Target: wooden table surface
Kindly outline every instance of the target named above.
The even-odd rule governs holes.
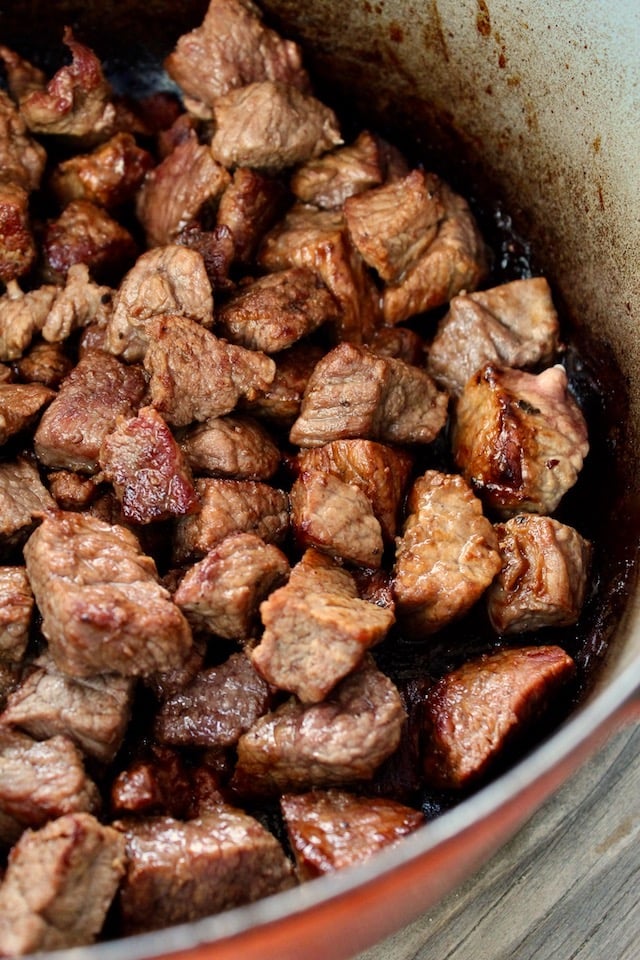
[[[357,960],[640,960],[640,724],[622,729],[554,795],[489,863],[438,906],[383,943],[359,955]]]

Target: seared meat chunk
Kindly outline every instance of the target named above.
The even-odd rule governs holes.
[[[324,354],[324,350],[319,345],[300,343],[273,357],[276,367],[274,379],[266,390],[258,391],[251,401],[243,401],[242,406],[258,417],[263,418],[277,427],[284,429],[290,428],[300,412],[303,395],[310,377],[316,364]]]
[[[362,131],[353,143],[325,154],[319,158],[310,160],[295,171],[290,182],[291,189],[298,200],[325,209],[340,208],[346,199],[383,183],[386,178],[387,168],[384,146],[380,140],[367,131]]]
[[[360,663],[367,649],[382,640],[395,620],[392,612],[358,598],[356,585],[349,573],[327,558],[325,566],[317,559],[313,551],[308,551],[295,569],[295,573],[286,585],[275,591],[261,604],[260,613],[265,628],[260,644],[251,651],[252,662],[265,679],[277,687],[294,693],[303,703],[316,703],[324,699],[335,686]]]
[[[592,547],[573,527],[561,523],[549,517],[532,514],[521,514],[496,527],[503,566],[487,594],[488,613],[493,627],[499,634],[510,634],[533,630],[550,625],[567,626],[575,623],[579,616],[585,595]]]
[[[59,470],[48,474],[47,479],[49,490],[59,508],[66,510],[82,509],[89,507],[98,495],[99,478],[95,476],[88,476],[71,471]]]
[[[115,296],[112,316],[107,327],[106,346],[108,350],[130,362],[143,359],[149,340],[147,329],[150,320],[161,314],[185,316],[207,327],[213,323],[213,300],[211,287],[201,255],[197,252],[178,245],[167,245],[142,254],[124,278]]]
[[[8,280],[5,293],[0,297],[0,359],[5,361],[19,359],[30,344],[35,334],[42,329],[57,293],[57,288],[51,285],[46,285],[31,291],[23,293],[15,280]]]
[[[2,718],[2,722],[18,727],[37,740],[46,740],[58,734],[64,735],[74,742],[84,753],[106,763],[112,760],[122,743],[130,716],[133,692],[133,681],[128,677],[106,674],[83,678],[70,677],[58,670],[49,652],[44,652],[34,663],[19,686],[9,697]]]
[[[137,246],[130,232],[112,217],[102,208],[87,200],[74,200],[67,205],[57,219],[49,222],[45,229],[42,244],[44,260],[44,272],[47,279],[56,282],[63,282],[73,264],[86,264],[92,276],[98,281],[118,281],[124,271],[130,267],[138,252]]]
[[[282,184],[277,180],[249,167],[237,167],[233,174],[232,180],[221,196],[217,216],[218,226],[226,225],[231,232],[234,246],[234,260],[243,264],[248,264],[253,260],[259,244],[266,231],[275,223],[282,210],[287,195]]]
[[[214,159],[227,168],[245,166],[274,173],[320,155],[341,142],[338,120],[332,110],[318,100],[291,85],[265,80],[233,90],[217,99],[214,104],[215,131],[211,143],[211,152]]]
[[[483,516],[481,504],[462,477],[429,470],[415,482],[407,502],[408,513],[402,536],[397,543],[394,573],[394,588],[398,617],[407,632],[417,637],[432,633],[466,613],[485,591],[501,567],[497,536],[488,519]]]
[[[222,95],[234,89],[261,80],[272,80],[292,84],[305,91],[310,84],[302,63],[301,52],[297,44],[280,36],[262,23],[260,10],[249,0],[211,0],[205,18],[200,26],[179,38],[175,49],[165,60],[165,69],[185,94],[185,102],[190,112],[204,118],[210,118],[212,105]]]
[[[420,367],[424,366],[427,355],[427,346],[421,336],[409,328],[400,326],[393,327],[389,326],[382,326],[373,332],[373,334],[367,344],[374,353],[380,356],[389,357],[403,360],[407,363]]]
[[[18,544],[26,538],[35,525],[39,516],[45,511],[55,507],[55,503],[41,480],[37,470],[30,461],[20,458],[14,461],[0,462],[0,541],[9,545]]]
[[[2,566],[0,570],[0,662],[18,664],[22,661],[27,645],[34,604],[34,599],[25,568],[16,566]]]
[[[400,838],[412,832],[425,822],[421,812],[389,799],[358,795],[334,789],[323,791],[318,790],[297,795],[285,794],[281,799],[281,807],[290,843],[296,859],[297,874],[301,880],[307,880],[365,861],[377,851],[398,842]]]
[[[360,487],[345,481],[336,475],[315,470],[303,469],[294,483],[290,493],[293,529],[298,544],[303,547],[314,547],[323,552],[352,564],[370,568],[378,568],[382,562],[383,544],[381,526],[374,514],[372,503]]]
[[[30,136],[23,117],[11,98],[4,90],[0,90],[0,159],[1,181],[6,184],[12,183],[23,188],[27,194],[39,187],[46,162],[46,153],[43,147]],[[16,56],[5,47],[0,46],[0,57],[5,63]]]
[[[38,341],[32,345],[28,351],[20,360],[16,361],[14,367],[19,378],[28,383],[38,383],[52,389],[57,388],[73,368],[73,362],[61,344]]]
[[[275,363],[263,353],[247,350],[219,339],[193,320],[178,315],[165,315],[150,320],[146,328],[150,339],[144,359],[144,365],[151,378],[150,389],[152,405],[174,426],[184,426],[195,421],[203,421],[232,412],[241,396],[251,398],[257,391],[267,389],[275,374]]]
[[[542,717],[560,691],[574,677],[575,667],[573,660],[557,645],[502,650],[469,662],[443,677],[428,691],[425,709],[424,773],[429,784],[444,789],[463,788],[479,780],[508,746],[521,737]]]
[[[200,672],[189,685],[164,701],[154,720],[154,735],[161,743],[189,747],[206,747],[224,750],[235,745],[240,737],[269,709],[273,698],[269,686],[256,671],[244,653],[234,653],[223,663]]]
[[[34,447],[39,460],[48,467],[68,469],[89,473],[96,472],[100,449],[105,437],[115,426],[119,416],[132,417],[141,404],[147,386],[142,370],[134,366],[126,366],[115,358],[99,350],[87,350],[61,386],[55,399],[43,416],[34,436]]]
[[[280,464],[280,451],[268,432],[257,420],[242,414],[230,414],[225,416],[211,419],[188,429],[181,435],[180,446],[193,472],[216,476],[240,479],[269,480],[276,472]]]
[[[471,378],[457,404],[453,435],[453,448],[456,461],[465,476],[487,505],[506,517],[524,511],[546,514],[553,513],[563,496],[575,483],[589,448],[586,423],[579,407],[569,391],[566,371],[558,364],[537,375],[522,371],[500,368],[488,363]]]
[[[366,348],[344,342],[331,350],[316,366],[305,391],[300,414],[290,431],[291,442],[304,447],[319,446],[332,440],[360,437],[395,443],[430,443],[437,435],[447,419],[447,395],[439,391],[427,373],[400,360],[378,357]]]
[[[0,889],[0,941],[7,956],[16,956],[92,944],[100,932],[124,871],[124,840],[118,832],[87,813],[72,813],[54,820],[37,831],[26,831],[10,854],[8,869]]]
[[[488,290],[459,294],[451,300],[449,311],[439,324],[437,333],[429,349],[428,368],[431,374],[450,394],[460,395],[471,376],[488,362],[513,368],[532,367],[552,361],[558,349],[559,323],[548,283],[543,277],[513,281]]]
[[[0,181],[0,280],[5,284],[28,273],[36,260],[36,247],[29,216],[29,195],[26,189],[17,183],[7,183]]]
[[[126,836],[127,872],[120,891],[119,901],[124,930],[128,934],[190,921],[255,900],[293,885],[291,866],[276,838],[251,816],[228,806],[221,807],[197,819],[184,822],[165,817],[118,821],[115,825]]]
[[[115,672],[124,676],[146,675],[180,665],[189,653],[192,641],[190,629],[182,614],[158,580],[154,560],[142,553],[136,537],[123,527],[112,526],[90,515],[59,512],[46,517],[24,547],[27,569],[38,607],[43,618],[42,629],[58,668],[74,677],[86,677],[105,672]]]
[[[73,263],[67,272],[65,286],[56,291],[56,295],[42,327],[42,336],[46,342],[60,342],[65,340],[76,330],[92,324],[105,325],[111,313],[111,291],[109,287],[97,284],[91,279],[88,266],[84,263]]]
[[[138,146],[132,134],[128,132],[120,132],[89,154],[77,154],[59,163],[52,173],[49,186],[61,205],[66,205],[73,200],[84,199],[110,210],[118,208],[132,199],[147,173],[155,164],[149,151]]]
[[[162,246],[174,242],[177,235],[186,224],[195,219],[207,208],[215,209],[222,193],[230,181],[230,175],[211,153],[209,147],[200,143],[194,131],[160,163],[148,173],[137,197],[136,206],[137,215],[145,231],[148,247]]]
[[[227,537],[211,549],[201,561],[189,568],[174,595],[174,600],[194,627],[201,627],[218,636],[245,642],[250,637],[256,625],[259,604],[288,578],[289,564],[286,557],[275,545],[266,543],[254,533],[237,533]]]
[[[289,501],[287,493],[261,482],[211,478],[197,478],[194,483],[200,502],[200,510],[197,514],[180,518],[177,522],[174,544],[174,561],[180,563],[191,558],[201,558],[229,535],[242,532],[255,534],[269,543],[282,541],[289,527]]]
[[[308,268],[295,267],[268,275],[241,287],[217,313],[216,322],[223,335],[232,342],[250,349],[273,353],[286,349],[327,322],[335,322],[338,317],[338,304],[318,276]]]
[[[6,443],[9,438],[32,425],[42,411],[44,407],[52,401],[56,395],[54,391],[40,383],[24,384],[0,383],[0,446]]]
[[[258,720],[252,729],[242,736],[238,744],[238,760],[233,783],[236,788],[249,794],[277,794],[284,791],[309,789],[315,786],[335,786],[370,779],[380,764],[397,749],[405,716],[400,696],[394,684],[368,659],[363,667],[347,676],[324,702],[305,705],[293,697],[277,709]]]
[[[156,699],[160,702],[180,691],[191,682],[203,667],[207,650],[207,638],[195,633],[192,646],[186,657],[179,666],[163,671],[153,673],[143,679],[144,685],[151,690]]]
[[[234,238],[230,228],[223,224],[215,227],[211,230],[203,229],[195,219],[187,223],[176,236],[175,243],[199,253],[203,260],[205,270],[213,291],[231,290],[235,288],[235,284],[229,275],[234,260],[235,252]]]
[[[119,420],[114,429],[104,440],[100,450],[99,463],[105,479],[111,482],[122,505],[123,515],[127,520],[140,524],[163,520],[193,512],[198,509],[198,499],[192,482],[190,470],[179,446],[163,418],[151,407],[142,407],[135,418]]]

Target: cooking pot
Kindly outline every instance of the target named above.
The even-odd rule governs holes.
[[[495,197],[494,222],[508,213],[513,237],[526,237],[535,252],[536,267],[548,277],[572,335],[579,341],[598,389],[603,466],[589,492],[603,559],[598,572],[600,601],[585,628],[583,657],[598,667],[578,709],[548,738],[494,782],[370,862],[242,908],[187,925],[82,950],[94,960],[172,955],[213,960],[346,958],[404,925],[441,898],[501,845],[618,724],[639,717],[640,611],[636,589],[640,514],[640,263],[640,12],[634,0],[607,5],[594,0],[551,0],[537,4],[514,0],[357,0],[353,2],[265,0],[261,7],[282,32],[301,41],[322,94],[404,144],[468,195]],[[1,40],[47,67],[60,58],[62,25],[68,24],[105,59],[113,83],[139,92],[157,85],[159,64],[179,34],[200,22],[207,4],[201,0],[130,0],[125,4],[80,0],[4,0],[0,13]]]

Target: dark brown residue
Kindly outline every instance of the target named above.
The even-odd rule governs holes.
[[[478,32],[484,37],[490,36],[491,32],[491,21],[488,6],[485,0],[477,0],[478,11],[476,18],[476,24]]]

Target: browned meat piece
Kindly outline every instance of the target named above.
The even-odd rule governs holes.
[[[229,174],[212,155],[208,146],[199,143],[197,135],[193,131],[190,136],[177,146],[161,163],[148,173],[137,197],[136,205],[137,215],[145,231],[148,247],[162,246],[173,242],[182,228],[209,207],[216,208],[218,200],[231,179]]]
[[[346,439],[333,441],[322,446],[301,451],[297,459],[301,470],[318,470],[338,477],[347,483],[357,486],[363,491],[371,502],[374,514],[380,524],[385,542],[390,544],[394,542],[400,509],[413,464],[413,458],[408,452],[365,439]]]
[[[141,404],[147,386],[143,373],[137,366],[126,366],[113,357],[99,350],[88,350],[62,384],[55,399],[43,416],[34,436],[34,447],[39,460],[48,467],[66,469],[89,473],[96,472],[100,448],[105,437],[114,427],[119,416],[132,417]]]
[[[0,809],[26,827],[39,827],[52,818],[75,812],[92,812],[97,809],[100,799],[97,787],[87,776],[83,765],[81,753],[69,738],[59,735],[43,741],[37,741],[0,723]]]
[[[428,692],[425,708],[424,773],[430,785],[446,789],[463,788],[479,780],[505,749],[521,738],[552,704],[558,693],[574,676],[575,668],[573,660],[557,645],[503,650],[466,663],[441,679]]]
[[[206,326],[211,326],[213,319],[213,300],[211,287],[202,257],[199,253],[178,245],[170,245],[143,253],[124,278],[114,298],[113,312],[107,328],[106,345],[108,350],[130,362],[143,359],[148,343],[147,325],[156,315],[165,314],[185,316]]]
[[[374,353],[380,356],[389,357],[403,360],[407,363],[420,367],[424,367],[427,354],[427,346],[421,336],[409,328],[398,326],[394,327],[388,326],[383,326],[374,331],[367,344]]]
[[[155,164],[149,151],[138,146],[131,133],[120,132],[89,154],[75,155],[61,162],[53,171],[49,185],[61,205],[66,205],[73,200],[84,199],[111,210],[118,208],[132,199],[147,173]]]
[[[57,343],[40,342],[33,344],[23,357],[14,364],[16,374],[22,381],[41,384],[51,389],[57,388],[73,368],[73,361],[61,344]]]
[[[186,95],[185,102],[190,112],[204,118],[211,118],[211,108],[217,98],[235,88],[266,79],[292,84],[303,90],[308,88],[309,82],[298,45],[292,41],[284,39],[262,23],[260,10],[249,0],[211,0],[201,26],[179,38],[175,49],[165,61],[165,69]]]
[[[258,718],[266,713],[271,705],[273,696],[269,686],[256,671],[244,653],[234,653],[222,664],[207,669],[198,674],[190,684],[181,691],[164,701],[154,721],[154,736],[162,743],[187,747],[205,747],[223,749],[235,746],[241,735],[251,728]]]
[[[203,667],[207,650],[207,637],[195,634],[191,649],[181,664],[177,667],[164,671],[154,673],[143,679],[145,686],[149,688],[157,700],[161,702],[177,693],[190,683]],[[167,586],[165,577],[163,585]]]
[[[565,626],[574,624],[579,616],[585,596],[592,546],[573,528],[546,516],[521,514],[496,527],[503,566],[487,594],[488,614],[494,629],[501,634],[518,633],[552,625]]]
[[[0,297],[0,360],[18,360],[29,346],[35,334],[42,329],[59,289],[49,284],[24,293],[15,280],[8,280],[5,293]]]
[[[66,340],[72,332],[93,323],[104,325],[111,314],[111,288],[92,282],[88,267],[84,262],[70,265],[66,278],[65,286],[56,292],[56,297],[49,311],[42,329],[42,336],[46,341],[57,342]]]
[[[239,167],[234,171],[232,181],[221,196],[217,217],[218,226],[225,225],[230,229],[234,244],[234,259],[243,264],[249,264],[253,259],[263,236],[274,224],[282,211],[286,197],[285,189],[280,182],[258,171],[245,167]]]
[[[410,264],[397,283],[388,285],[383,292],[383,315],[386,323],[394,324],[447,303],[455,295],[463,291],[474,290],[486,274],[486,252],[483,240],[466,200],[455,194],[442,181],[441,186],[441,196],[446,211],[435,238],[420,257]]]
[[[268,480],[277,472],[281,458],[279,449],[265,427],[251,417],[238,414],[210,419],[187,430],[180,438],[180,446],[194,472],[215,476],[239,479]]]
[[[285,555],[273,544],[267,544],[254,533],[239,533],[225,538],[202,559],[188,570],[174,595],[174,600],[194,627],[201,627],[218,636],[243,641],[250,637],[256,625],[259,605],[277,587],[287,580],[289,572],[289,564]]]
[[[191,472],[182,452],[165,421],[152,407],[142,407],[135,418],[119,420],[112,432],[106,436],[100,449],[99,462],[105,479],[111,482],[122,504],[123,516],[129,521],[139,524],[149,523],[194,512],[198,509],[198,500],[191,478]]]
[[[213,230],[204,230],[197,221],[189,221],[176,236],[175,243],[197,252],[202,258],[207,276],[213,291],[223,291],[235,289],[235,283],[229,276],[235,254],[235,248],[233,235],[230,229],[225,225],[216,226]]]
[[[36,258],[36,247],[31,228],[29,212],[29,194],[21,185],[14,183],[5,183],[0,180],[0,280],[5,284],[28,273]]]
[[[426,371],[394,359],[379,357],[366,348],[344,342],[326,354],[316,366],[306,388],[300,414],[290,431],[290,442],[305,447],[318,446],[333,440],[361,437],[393,443],[429,443],[437,436],[447,420],[448,395],[438,390]]]
[[[429,350],[428,369],[431,374],[450,394],[459,395],[472,375],[488,362],[513,368],[531,367],[548,364],[554,359],[559,345],[559,323],[548,283],[543,277],[510,282],[488,290],[460,294],[452,299],[449,311],[439,324],[438,330]]]
[[[453,433],[453,449],[457,464],[487,505],[506,517],[523,511],[550,514],[555,510],[564,494],[576,481],[589,447],[586,424],[579,407],[569,391],[566,372],[562,366],[556,365],[536,375],[523,371],[497,368],[489,363],[472,377],[458,401]]]
[[[376,570],[372,569],[354,568],[351,572],[357,587],[358,595],[364,600],[395,612],[395,602],[393,595],[390,575],[387,570],[383,569]]]
[[[324,702],[305,706],[293,697],[273,712],[259,719],[251,730],[242,736],[238,744],[238,758],[233,785],[241,792],[252,794],[279,794],[284,791],[309,789],[315,786],[335,786],[370,779],[377,768],[397,748],[405,715],[400,696],[394,684],[374,666],[372,661],[366,660],[363,667],[346,677]]]
[[[86,264],[92,276],[98,280],[118,281],[125,270],[131,266],[138,252],[137,246],[131,234],[102,208],[86,200],[74,200],[66,206],[57,220],[48,222],[43,234],[42,247],[44,262],[44,273],[47,279],[56,282],[63,282],[73,264]]]
[[[272,834],[250,815],[228,806],[221,807],[201,817],[184,823],[167,817],[120,821],[115,824],[126,835],[128,868],[120,892],[120,908],[125,933],[133,933],[193,920],[255,900],[293,886],[292,868],[281,846]]]
[[[332,110],[315,98],[302,92],[295,86],[264,80],[233,90],[217,99],[214,104],[215,130],[211,143],[211,152],[214,159],[227,168],[246,166],[272,174],[318,156],[342,142],[337,119]]]
[[[192,132],[198,134],[202,124],[192,115],[185,112],[180,112],[167,127],[161,129],[156,138],[156,153],[159,159],[165,159],[178,146],[190,138]]]
[[[333,688],[361,662],[367,650],[383,639],[394,621],[393,612],[358,598],[356,585],[350,574],[329,560],[323,568],[312,551],[308,551],[297,566],[288,584],[273,592],[261,605],[260,612],[265,629],[260,644],[251,651],[252,662],[265,679],[277,687],[294,693],[304,703],[316,703],[324,699]]]
[[[15,461],[0,462],[0,540],[5,544],[20,544],[33,529],[37,519],[42,512],[55,507],[55,503],[41,481],[37,469],[26,459],[19,458]]]
[[[216,323],[222,334],[232,342],[249,349],[275,353],[292,346],[295,342],[312,333],[326,322],[334,323],[338,319],[339,309],[337,302],[316,273],[306,267],[295,267],[267,275],[243,286],[217,312]]]
[[[359,343],[370,338],[380,319],[380,296],[363,260],[350,241],[342,211],[323,211],[306,205],[295,205],[281,222],[267,234],[259,252],[258,262],[270,272],[293,266],[307,267],[318,273],[339,304],[341,314],[335,328],[335,339]]]
[[[369,568],[378,568],[382,562],[383,544],[381,526],[374,513],[371,501],[358,485],[349,483],[334,474],[304,468],[294,483],[290,493],[292,525],[297,542],[303,548],[312,547],[348,563]]]
[[[47,516],[31,536],[24,549],[27,570],[38,608],[43,618],[42,629],[58,668],[74,677],[86,677],[105,672],[114,672],[126,676],[146,675],[179,666],[188,655],[192,641],[190,629],[183,615],[158,580],[154,560],[142,553],[136,537],[123,527],[113,526],[86,514],[58,512]]]
[[[50,473],[47,477],[48,484],[51,494],[59,507],[64,510],[82,509],[88,507],[97,496],[99,483],[97,477],[84,475],[70,471],[61,470]]]
[[[204,767],[187,767],[177,751],[159,744],[153,744],[145,758],[136,759],[116,776],[111,787],[111,809],[115,815],[138,814],[164,814],[181,819],[189,819],[198,815],[197,808],[205,798],[201,796]],[[215,772],[205,768],[210,777],[206,788],[209,807],[223,802]]]
[[[100,932],[124,871],[124,841],[115,829],[102,824],[90,814],[78,813],[58,818],[37,831],[27,831],[11,852],[7,872],[0,888],[0,939],[5,955],[16,956],[51,950],[68,949],[93,943]]]
[[[23,188],[27,193],[39,187],[46,162],[46,154],[44,148],[29,135],[24,119],[13,101],[4,90],[0,90],[0,180],[4,183],[12,183]],[[8,57],[16,56],[0,45],[0,57],[6,64]]]
[[[130,678],[107,674],[82,679],[70,677],[59,671],[47,651],[37,659],[19,686],[9,697],[2,718],[2,722],[18,727],[37,740],[45,740],[59,734],[68,737],[86,754],[106,763],[112,761],[122,742],[130,716],[133,692],[133,682]]]
[[[46,405],[50,403],[56,395],[54,391],[39,383],[24,384],[0,383],[0,446],[6,443],[8,439],[34,423]]]
[[[404,836],[412,832],[425,822],[421,812],[389,799],[361,796],[333,789],[325,791],[313,791],[299,795],[285,794],[280,801],[290,843],[296,859],[297,875],[304,881],[365,861],[377,851],[395,844]]]
[[[383,144],[368,131],[362,131],[354,142],[310,161],[297,169],[291,179],[290,186],[297,199],[304,203],[309,203],[321,208],[329,209],[341,207],[346,199],[382,184],[386,178],[387,167]]]
[[[0,570],[0,661],[11,664],[21,662],[27,646],[34,604],[34,599],[25,568],[16,566],[2,566]]]
[[[146,328],[150,340],[144,359],[144,366],[150,376],[151,404],[174,426],[184,426],[196,421],[200,422],[232,412],[241,396],[250,398],[270,385],[275,374],[275,363],[264,354],[231,344],[219,339],[189,317],[166,315],[151,319]]]
[[[287,493],[261,482],[211,478],[200,478],[195,480],[195,487],[200,500],[201,509],[197,514],[181,518],[177,521],[174,543],[174,559],[177,564],[192,558],[201,558],[227,537],[235,533],[254,533],[268,543],[279,543],[288,531],[289,521],[289,501]]]
[[[407,632],[415,636],[430,634],[466,613],[485,591],[501,567],[497,536],[488,519],[483,516],[481,504],[462,477],[429,470],[415,482],[407,502],[408,514],[402,536],[397,543],[394,573],[394,588],[398,617]]]
[[[243,402],[243,406],[256,416],[263,418],[277,427],[289,429],[300,413],[302,398],[309,379],[317,362],[324,356],[324,349],[318,345],[304,343],[295,345],[275,357],[276,371],[273,381],[265,391],[260,391],[250,403]]]
[[[350,236],[365,261],[387,282],[396,282],[413,263],[418,260],[433,241],[445,214],[445,208],[440,193],[440,181],[435,175],[416,169],[405,177],[366,191],[346,200],[344,210]]]

